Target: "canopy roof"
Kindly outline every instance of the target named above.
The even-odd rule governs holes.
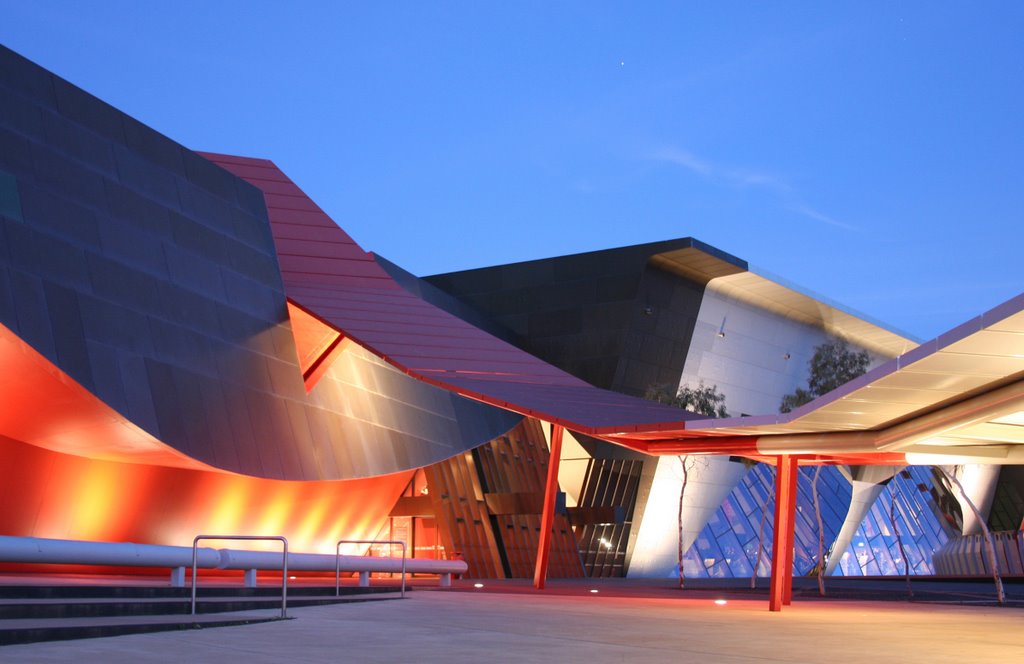
[[[773,279],[763,277],[694,244],[652,256],[654,263],[734,296],[844,335],[882,354],[903,353],[848,384],[788,414],[708,420],[677,409],[593,387],[405,290],[269,160],[206,154],[208,158],[264,191],[286,293],[291,301],[357,343],[420,380],[493,405],[652,454],[713,453],[758,456],[793,454],[819,462],[896,463],[929,454],[946,460],[998,463],[1024,462],[1024,294],[916,348],[908,338]]]
[[[934,339],[887,362],[851,382],[787,414],[687,421],[682,428],[663,427],[608,436],[630,441],[644,440],[646,451],[668,453],[709,448],[709,438],[718,451],[732,446],[735,453],[830,455],[878,455],[872,462],[893,462],[901,454],[908,462],[933,463],[1024,463],[1024,293]]]
[[[697,416],[656,403],[597,388],[407,292],[286,176],[269,160],[206,154],[207,158],[264,191],[287,298],[354,341],[414,377],[474,399],[563,426],[577,432],[591,434],[626,423],[644,429],[680,422]]]

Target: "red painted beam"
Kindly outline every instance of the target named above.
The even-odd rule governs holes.
[[[730,436],[722,437],[692,438],[688,439],[664,441],[652,441],[648,443],[647,453],[654,455],[666,455],[707,454],[747,456],[759,454],[757,447],[758,436]],[[617,439],[611,442],[619,442]]]
[[[780,611],[783,604],[788,604],[786,586],[792,587],[792,557],[796,491],[797,459],[788,455],[783,455],[778,458],[776,465],[776,487],[773,542],[769,605],[770,611]]]
[[[541,590],[545,587],[554,523],[554,513],[556,498],[558,490],[558,477],[563,427],[557,424],[551,424],[551,446],[547,474],[538,548],[535,570],[534,585],[536,589]]]

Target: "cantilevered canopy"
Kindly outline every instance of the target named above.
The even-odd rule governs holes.
[[[696,416],[667,406],[605,390],[599,389],[489,334],[406,291],[270,161],[208,154],[207,158],[264,191],[285,290],[290,301],[413,377],[468,397],[584,433],[620,428],[623,423],[643,429],[669,425],[679,428],[682,421]]]
[[[478,400],[652,454],[709,453],[757,456],[797,455],[806,462],[845,463],[906,463],[911,455],[939,455],[934,462],[1024,463],[1024,294],[930,342],[909,350],[860,378],[788,414],[708,420],[672,408],[596,388],[483,331],[406,291],[270,161],[217,155],[205,156],[264,191],[286,292],[292,302],[415,378]],[[733,296],[774,302],[782,314],[855,335],[858,342],[889,355],[908,346],[907,338],[833,308],[814,304],[814,298],[701,251],[685,249],[652,257],[661,267],[720,286]]]
[[[605,439],[629,441],[652,453],[677,453],[710,449],[764,455],[792,454],[823,458],[855,456],[858,463],[891,463],[901,458],[907,463],[1024,463],[1024,293],[941,336],[887,362],[859,378],[787,414],[686,422],[682,429],[634,431],[605,435]]]

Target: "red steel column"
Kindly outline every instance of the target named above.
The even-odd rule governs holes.
[[[790,604],[787,600],[787,584],[791,598],[792,572],[792,555],[795,508],[797,460],[789,455],[777,456],[775,483],[776,487],[773,542],[769,606],[770,611],[780,611],[783,604]]]
[[[534,578],[534,585],[536,589],[544,589],[546,579],[554,522],[554,513],[556,498],[558,490],[558,477],[563,427],[556,424],[551,424],[551,447],[548,465],[544,499]]]
[[[788,502],[787,509],[788,518],[787,545],[786,551],[787,557],[785,569],[786,578],[784,584],[783,605],[790,605],[792,601],[794,557],[795,535],[795,517],[799,474],[798,459],[794,457],[790,461],[792,465],[789,474]]]

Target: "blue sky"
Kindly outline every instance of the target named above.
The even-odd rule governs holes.
[[[827,297],[922,338],[930,338],[1024,290],[1024,2],[975,2],[366,3],[310,2],[64,2],[0,0],[0,42],[192,148],[268,158],[276,162],[362,245],[421,275],[691,235]]]

